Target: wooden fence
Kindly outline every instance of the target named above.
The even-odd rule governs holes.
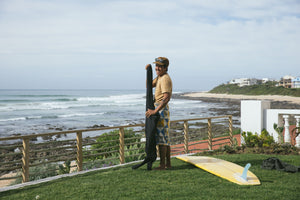
[[[31,168],[52,163],[58,166],[61,162],[76,160],[76,163],[70,166],[80,171],[84,170],[84,165],[90,163],[96,163],[100,160],[106,163],[115,160],[118,154],[118,162],[123,165],[129,157],[136,159],[143,159],[145,142],[144,137],[144,124],[136,124],[132,125],[111,127],[104,127],[80,130],[75,130],[47,133],[26,135],[0,138],[0,142],[16,140],[21,140],[22,142],[11,144],[2,144],[0,147],[0,160],[1,164],[0,169],[0,174],[8,173],[12,171],[20,171],[19,175],[7,178],[0,178],[0,180],[13,179],[22,177],[22,182],[26,182],[30,181],[30,176],[33,175],[37,176],[46,172],[30,172]],[[213,128],[217,124],[212,122],[214,120],[222,120],[223,125],[227,130],[227,135],[225,139],[229,140],[229,145],[233,145],[232,124],[232,115],[224,116],[177,120],[170,122],[176,124],[177,132],[179,136],[174,138],[176,142],[172,146],[173,154],[188,153],[198,150],[212,150],[215,142],[220,141],[214,137]],[[205,130],[207,148],[203,149],[199,149],[191,148],[192,145],[199,144],[200,138],[195,136],[199,134],[200,129]],[[205,121],[206,127],[196,127],[193,135],[189,133],[193,121]],[[41,137],[50,139],[50,141],[39,142],[36,138]],[[92,132],[98,132],[95,137],[85,136]],[[127,129],[134,133],[132,137],[128,137]],[[73,139],[59,140],[63,136],[67,138],[73,136]],[[107,130],[116,132],[110,134],[104,134]],[[180,150],[180,144],[183,144],[183,149]],[[57,171],[58,167],[54,167],[53,171]],[[101,167],[99,164],[92,167]],[[183,129],[177,128],[183,126]],[[53,140],[54,135],[57,138]]]

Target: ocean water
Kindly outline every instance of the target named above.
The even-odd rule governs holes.
[[[115,126],[140,123],[144,123],[145,117],[145,98],[146,90],[0,90],[0,137],[5,137],[20,134],[24,135],[28,134],[49,132],[73,129],[85,129],[96,125]],[[222,104],[211,104],[199,101],[180,99],[171,99],[169,104],[171,119],[172,120],[212,116],[215,114],[208,111],[209,108],[218,106],[222,107]],[[187,91],[177,91],[176,93]]]

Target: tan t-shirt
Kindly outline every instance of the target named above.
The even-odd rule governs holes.
[[[167,93],[166,92],[170,93],[170,96],[172,96],[172,81],[169,75],[167,73],[162,76],[159,77],[154,80],[154,84],[156,88],[155,91],[155,103],[160,103],[163,99],[163,93]]]

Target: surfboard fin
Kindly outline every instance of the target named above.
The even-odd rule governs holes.
[[[251,166],[250,162],[249,164],[248,162],[245,167],[241,176],[241,178],[245,180],[246,182],[247,180],[247,173],[249,169]]]

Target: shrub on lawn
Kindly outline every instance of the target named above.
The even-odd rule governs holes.
[[[271,144],[275,143],[275,142],[272,136],[270,136],[268,132],[264,129],[261,133],[260,135],[254,134],[251,132],[243,132],[242,135],[244,139],[246,147],[270,147]]]

